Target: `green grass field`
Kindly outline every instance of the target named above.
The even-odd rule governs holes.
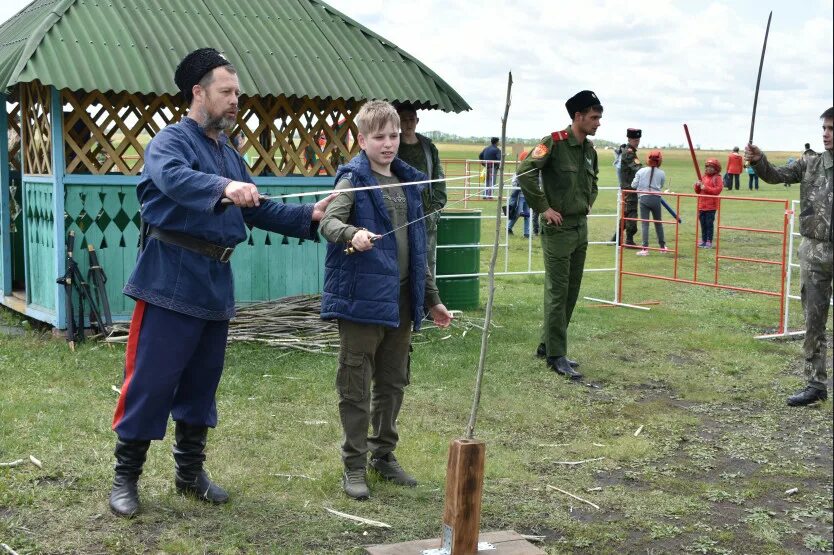
[[[776,328],[779,302],[767,296],[625,276],[623,295],[626,302],[658,301],[649,311],[604,307],[580,299],[569,332],[570,354],[579,360],[590,387],[559,378],[532,354],[540,338],[542,276],[528,275],[496,279],[494,318],[476,435],[487,443],[481,530],[511,530],[544,537],[538,545],[548,553],[629,553],[774,554],[832,552],[832,402],[803,409],[788,409],[783,399],[802,385],[801,341],[756,341],[753,336]],[[210,433],[207,466],[213,478],[229,490],[232,502],[217,508],[175,494],[169,437],[152,445],[140,484],[143,512],[131,521],[114,518],[107,509],[114,437],[109,428],[117,396],[110,387],[121,384],[124,349],[89,341],[71,353],[63,340],[21,322],[18,315],[2,309],[0,323],[0,463],[36,456],[44,466],[0,467],[0,541],[20,553],[362,553],[364,545],[440,537],[447,449],[451,439],[463,436],[468,417],[481,339],[480,330],[458,324],[447,330],[428,329],[415,336],[412,373],[400,419],[399,461],[421,481],[417,488],[405,489],[371,478],[372,499],[363,503],[348,500],[340,490],[340,431],[335,392],[335,357],[231,344],[218,396],[219,427]],[[763,258],[779,257],[782,248],[775,236],[728,230],[721,235],[722,253]],[[735,201],[722,214],[722,225],[768,228],[781,225],[783,208]],[[767,288],[778,285],[778,272],[768,265],[721,261],[720,283]],[[687,198],[676,244],[680,274],[694,271],[694,205]],[[687,152],[667,151],[664,164],[675,192],[690,192],[693,175]],[[625,253],[624,269],[671,273],[673,255],[638,257]],[[612,298],[613,273],[586,273],[582,295]],[[498,266],[526,269],[529,246],[517,237],[498,257]],[[762,184],[758,195],[747,192],[745,176],[741,198],[798,199],[798,188]],[[614,257],[612,246],[592,245],[587,267],[611,267]],[[388,523],[390,530],[363,526],[327,513],[328,508]],[[610,239],[614,220],[592,219],[592,240]],[[602,151],[600,185],[614,185],[609,151]],[[593,213],[613,212],[614,195],[602,193]],[[558,486],[600,506],[599,511],[546,486]],[[712,279],[715,260],[701,257],[699,273]],[[482,221],[482,243],[493,240],[495,221]],[[481,278],[481,309],[470,314],[482,317],[489,282]],[[534,268],[541,268],[539,243],[532,241]],[[793,302],[792,328],[800,327],[799,304]],[[476,204],[487,213],[495,213],[495,201]],[[483,249],[480,265],[485,271],[489,252]]]

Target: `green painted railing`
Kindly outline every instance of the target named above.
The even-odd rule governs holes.
[[[76,234],[75,257],[82,274],[86,276],[88,265],[87,243],[92,244],[97,252],[100,263],[108,278],[106,287],[114,317],[121,319],[129,318],[134,302],[122,294],[122,288],[133,269],[138,252],[140,217],[134,185],[92,184],[73,183],[65,185],[65,226],[68,233],[72,229]],[[249,232],[247,240],[237,247],[231,261],[234,270],[236,301],[244,304],[304,293],[318,293],[323,283],[323,267],[325,244],[310,240],[303,241],[254,228]],[[277,195],[318,189],[312,186],[260,186],[258,190],[267,195]],[[317,199],[311,198],[288,199],[288,202],[312,202]],[[43,276],[44,285],[54,288],[55,276],[48,280]],[[29,287],[41,287],[28,281]]]
[[[55,312],[55,281],[56,277],[54,231],[53,194],[53,185],[49,183],[35,183],[23,181],[24,246],[26,261],[26,282],[27,304],[34,305]]]
[[[114,185],[74,184],[65,186],[65,225],[67,233],[72,230],[76,233],[74,256],[84,277],[89,267],[87,245],[91,244],[96,250],[100,264],[108,277],[106,290],[114,316],[129,316],[133,308],[133,301],[122,294],[122,288],[134,266],[138,251],[140,228],[139,207],[134,185]]]

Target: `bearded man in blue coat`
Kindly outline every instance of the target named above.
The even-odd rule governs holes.
[[[137,187],[143,223],[143,247],[123,293],[136,300],[127,346],[124,381],[113,420],[113,429],[117,434],[115,476],[108,503],[115,514],[131,518],[139,509],[138,482],[150,443],[165,436],[169,414],[175,422],[175,485],[178,491],[215,504],[227,502],[228,494],[209,479],[203,467],[208,428],[217,426],[215,395],[223,369],[229,320],[234,316],[233,276],[229,261],[235,246],[247,238],[246,225],[301,238],[313,238],[331,196],[314,204],[284,204],[261,199],[243,160],[224,132],[236,122],[240,89],[236,68],[215,49],[203,48],[189,53],[176,68],[174,80],[190,107],[187,116],[160,131],[145,148],[143,175]],[[221,204],[221,199],[229,199],[232,204]]]

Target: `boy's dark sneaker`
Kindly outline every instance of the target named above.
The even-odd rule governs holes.
[[[343,476],[342,483],[343,489],[348,496],[357,500],[366,500],[371,496],[366,481],[366,475],[365,468],[359,468],[357,469],[345,469]]]
[[[417,481],[403,470],[392,453],[385,454],[385,456],[371,459],[370,465],[380,476],[386,480],[394,482],[395,484],[413,487],[417,485]]]
[[[820,401],[825,401],[827,398],[827,390],[816,388],[812,386],[807,386],[805,389],[791,396],[787,400],[787,404],[790,406],[805,406]]]

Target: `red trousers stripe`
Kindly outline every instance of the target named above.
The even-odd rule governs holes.
[[[135,367],[135,362],[138,342],[146,303],[141,300],[137,300],[131,320],[126,350],[125,373],[124,381],[114,416],[112,426],[114,430],[121,420],[124,414],[125,408],[125,401],[131,380]]]

